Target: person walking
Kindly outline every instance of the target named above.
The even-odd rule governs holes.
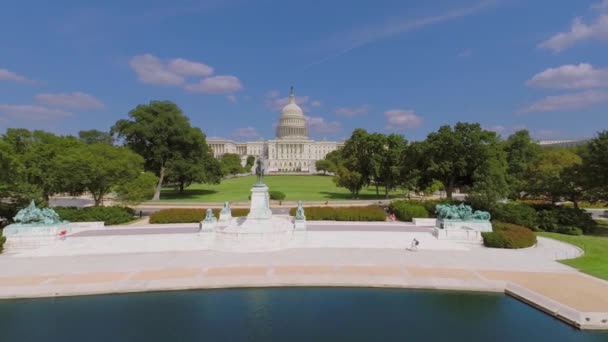
[[[419,250],[418,249],[419,242],[415,237],[412,241],[411,245],[410,250],[415,251]]]

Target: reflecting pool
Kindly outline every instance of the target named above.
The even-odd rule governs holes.
[[[608,334],[579,331],[549,316],[510,297],[503,295],[451,292],[356,288],[268,288],[264,289],[230,289],[75,297],[23,300],[0,300],[0,341],[55,341],[59,342],[82,341],[148,341],[407,341],[608,341]]]

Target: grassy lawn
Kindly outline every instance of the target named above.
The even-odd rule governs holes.
[[[352,198],[347,189],[337,187],[330,176],[307,176],[295,175],[293,176],[265,176],[265,183],[273,190],[285,192],[287,201],[304,200],[346,200]],[[235,201],[247,201],[250,193],[250,189],[256,182],[256,176],[242,177],[222,180],[219,185],[199,184],[194,184],[186,189],[183,194],[179,194],[175,189],[167,188],[161,191],[161,201],[189,201],[212,202]],[[380,196],[376,196],[375,186],[361,190],[360,199],[384,199],[383,188],[380,188]],[[388,195],[392,198],[403,196],[401,192],[393,192]]]
[[[584,250],[585,254],[578,258],[559,261],[562,263],[575,268],[583,272],[602,279],[608,280],[608,237],[594,236],[571,236],[554,233],[543,233],[536,233],[540,236],[551,238],[577,246]]]

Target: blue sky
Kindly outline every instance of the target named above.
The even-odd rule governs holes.
[[[442,125],[459,121],[476,122],[505,136],[517,129],[526,128],[538,139],[564,139],[589,137],[608,126],[608,0],[504,0],[368,1],[358,0],[316,1],[224,0],[126,1],[19,1],[4,1],[0,13],[0,128],[21,127],[73,134],[82,129],[108,129],[118,119],[126,118],[131,108],[154,99],[174,101],[206,135],[244,140],[274,137],[273,124],[292,84],[309,120],[311,137],[344,140],[354,128],[361,127],[373,131],[402,133],[409,140],[419,140]]]

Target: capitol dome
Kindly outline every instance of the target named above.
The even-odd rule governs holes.
[[[308,139],[307,132],[306,119],[302,110],[296,103],[293,87],[291,87],[289,98],[289,103],[282,109],[280,118],[276,133],[278,139],[303,138]]]

